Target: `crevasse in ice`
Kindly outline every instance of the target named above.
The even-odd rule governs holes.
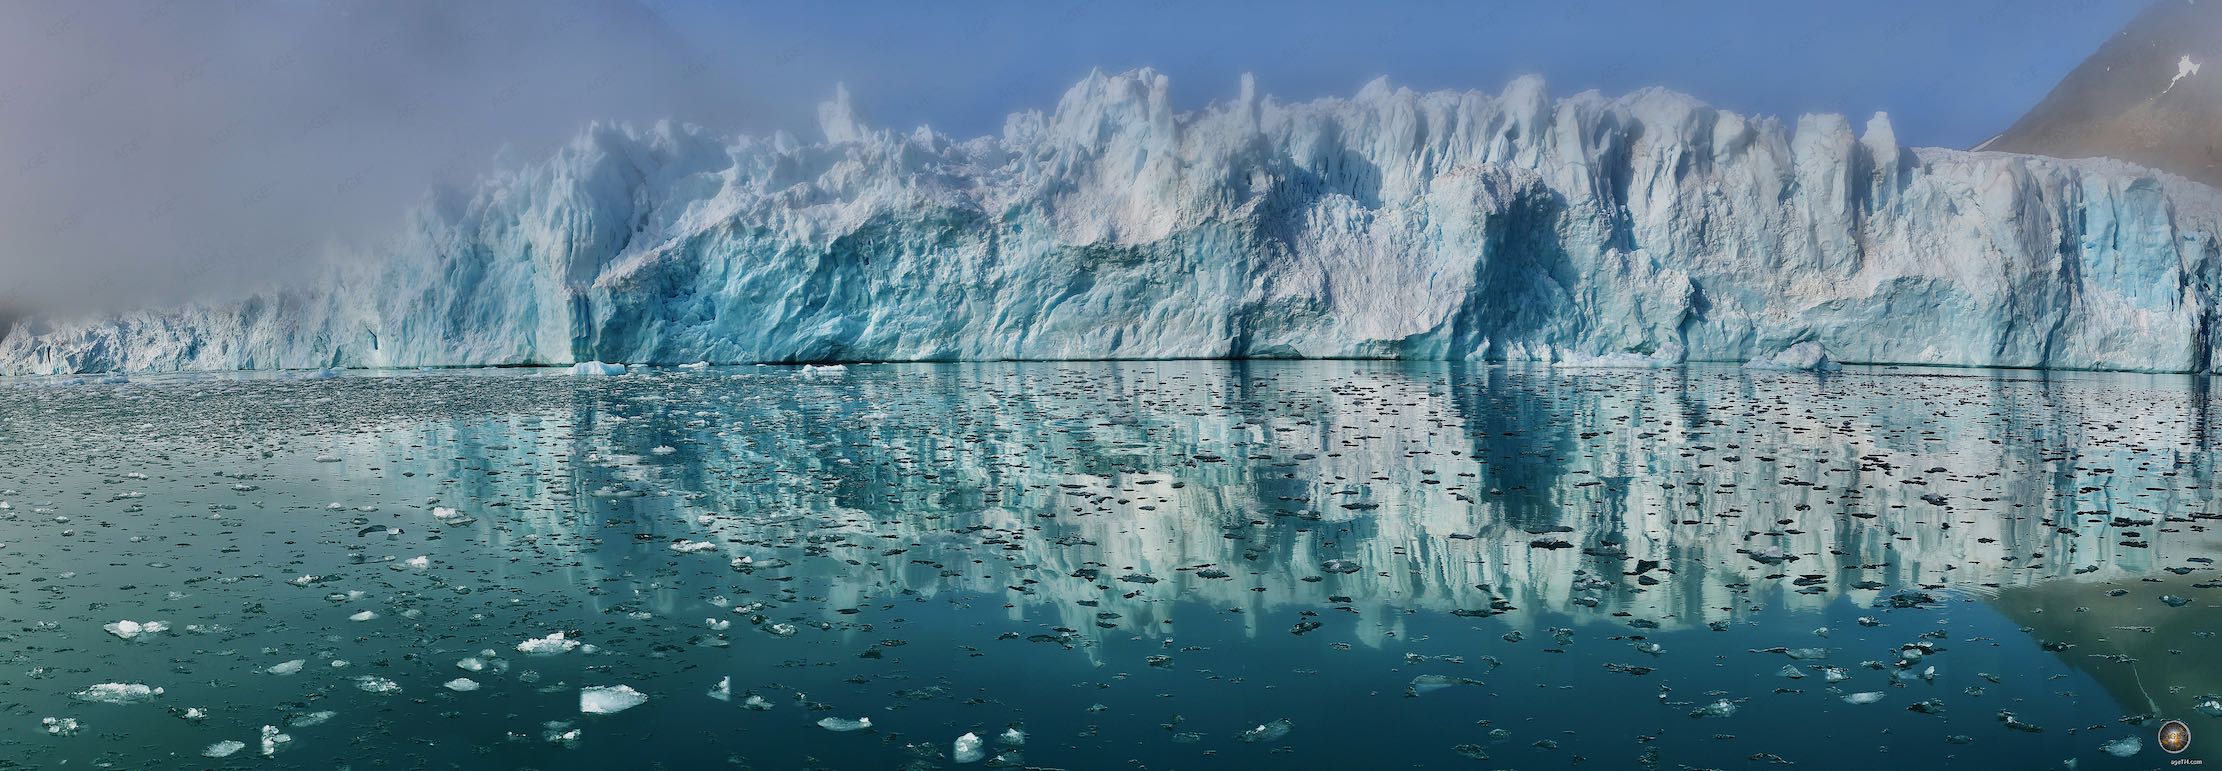
[[[1161,73],[1090,74],[1049,111],[1011,114],[1001,135],[960,141],[923,128],[905,133],[868,127],[842,92],[820,112],[825,139],[720,137],[692,127],[593,125],[549,159],[429,197],[397,239],[309,284],[226,302],[92,319],[21,321],[0,343],[0,373],[523,364],[1208,357],[1388,357],[1654,366],[1691,361],[1902,363],[2185,371],[2212,369],[2222,194],[2193,182],[2123,163],[1900,147],[1882,114],[1857,129],[1844,117],[1747,118],[1656,88],[1613,99],[1589,91],[1553,102],[1539,78],[1517,79],[1503,93],[1410,91],[1377,80],[1351,98],[1283,104],[1243,80],[1238,95],[1192,112],[1175,111]]]

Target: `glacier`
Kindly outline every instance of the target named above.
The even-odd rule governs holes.
[[[1694,361],[1754,362],[1763,367],[1874,363],[2196,372],[2214,369],[2221,192],[2176,176],[2114,161],[1901,147],[1882,113],[1856,131],[1846,117],[1748,118],[1660,88],[1609,99],[1593,90],[1553,101],[1539,77],[1518,78],[1497,96],[1475,91],[1416,92],[1378,79],[1353,96],[1284,104],[1242,79],[1238,95],[1189,112],[1173,109],[1168,77],[1149,70],[1087,76],[1050,111],[1011,114],[1000,135],[958,140],[925,128],[904,132],[869,126],[843,91],[818,110],[824,140],[716,135],[695,126],[591,125],[551,157],[429,194],[394,238],[303,283],[231,300],[94,317],[15,320],[0,341],[0,372],[11,374],[438,366],[1255,357],[1443,359],[1609,366],[1670,366]]]

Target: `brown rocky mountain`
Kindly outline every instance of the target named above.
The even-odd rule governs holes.
[[[1975,148],[2074,158],[2111,157],[2170,171],[2211,185],[2222,186],[2222,0],[2157,0],[2068,75],[2037,105],[2002,134]]]

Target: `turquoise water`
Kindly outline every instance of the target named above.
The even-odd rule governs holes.
[[[2184,377],[1871,369],[1824,375],[1733,370],[1561,370],[1375,362],[858,365],[830,373],[761,367],[583,377],[542,370],[357,374],[332,379],[171,377],[116,384],[11,383],[0,388],[0,761],[12,767],[434,767],[1683,768],[1761,767],[2151,768],[2168,762],[2153,740],[2161,718],[2192,726],[2192,758],[2215,758],[2222,725],[2198,706],[2222,687],[2217,655],[2214,402],[2203,381]]]

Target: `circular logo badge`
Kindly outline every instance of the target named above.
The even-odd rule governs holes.
[[[2190,732],[2186,724],[2177,720],[2169,720],[2163,724],[2159,730],[2157,740],[2160,747],[2165,751],[2171,754],[2179,754],[2186,751],[2190,743]]]

